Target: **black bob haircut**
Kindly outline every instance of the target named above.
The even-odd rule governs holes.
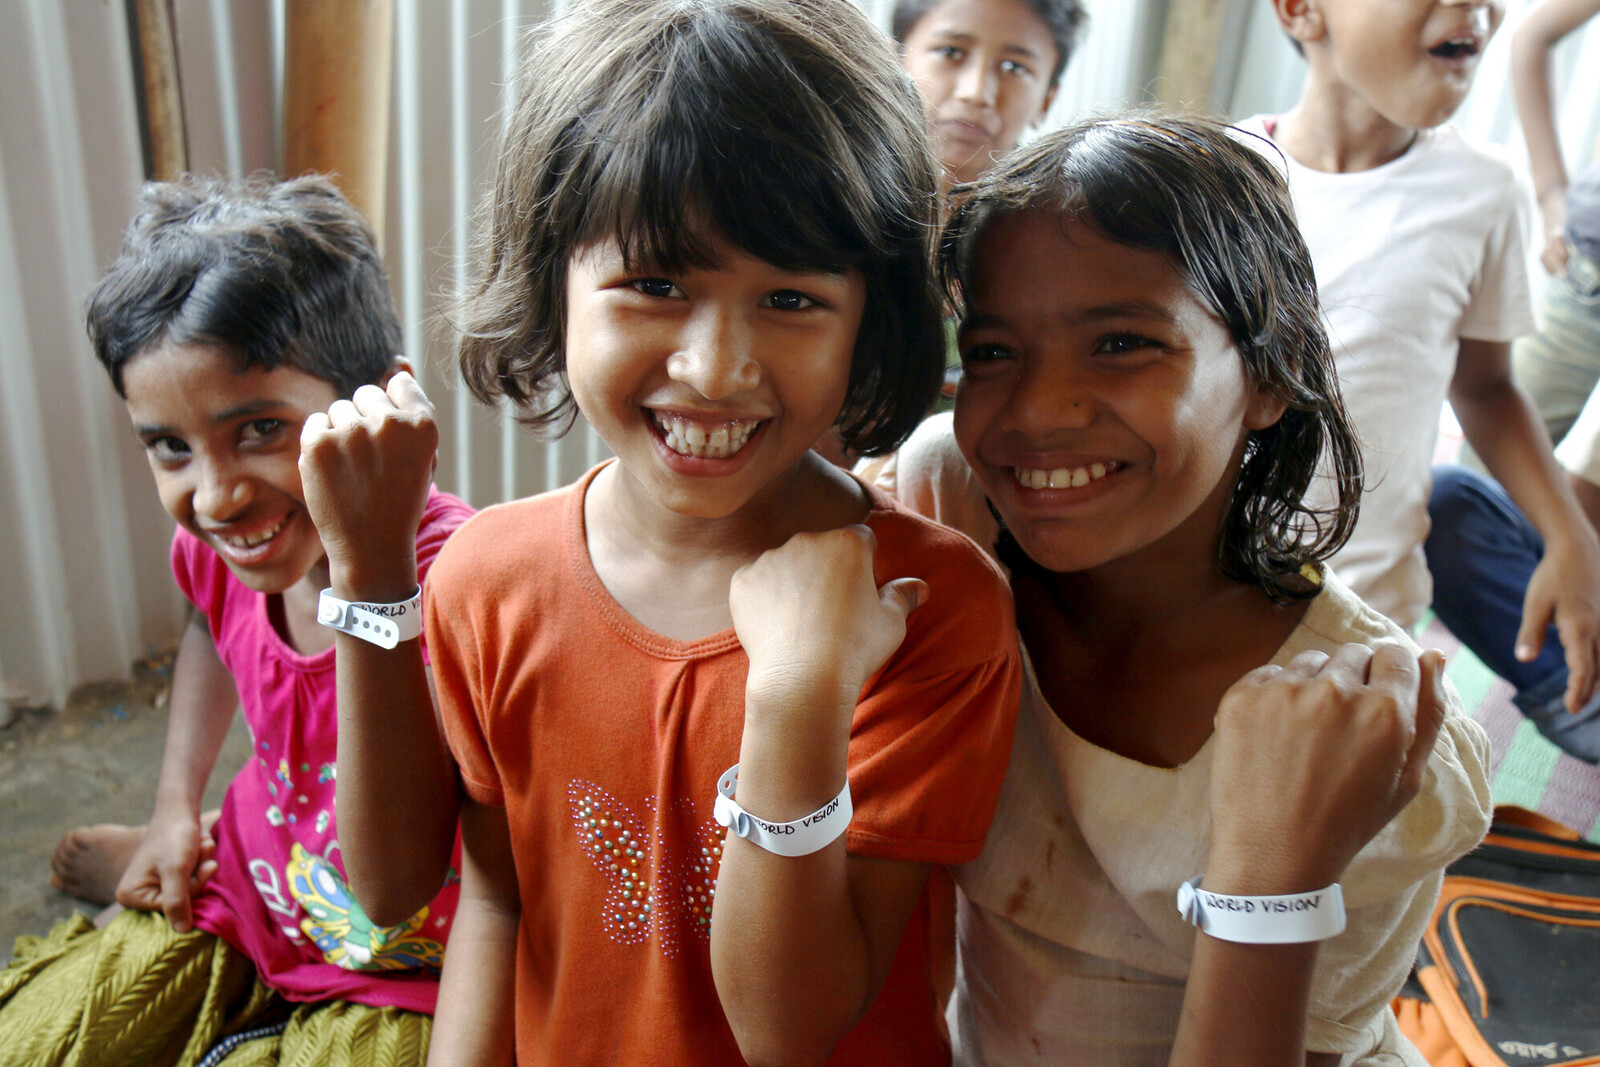
[[[1256,585],[1276,601],[1303,599],[1317,592],[1316,567],[1345,543],[1357,516],[1363,474],[1357,440],[1340,395],[1333,359],[1321,317],[1311,258],[1295,222],[1286,181],[1263,151],[1245,142],[1250,136],[1210,121],[1142,110],[1119,118],[1090,120],[1047,134],[1010,155],[976,183],[956,190],[964,199],[948,225],[941,247],[941,269],[953,302],[960,307],[985,230],[1000,217],[1033,210],[1071,215],[1122,245],[1161,253],[1227,328],[1250,380],[1287,406],[1275,425],[1251,433],[1219,539],[1219,564],[1227,576]],[[1333,502],[1323,509],[1304,500],[1321,461],[1325,465]],[[1007,550],[1021,556],[1013,540]]]
[[[138,354],[163,343],[211,345],[231,355],[240,370],[288,367],[330,382],[346,399],[361,385],[380,382],[400,349],[401,331],[373,232],[363,217],[327,178],[312,175],[278,183],[260,175],[242,182],[191,177],[144,186],[138,212],[126,229],[120,253],[89,295],[86,318],[90,341],[119,395],[125,397],[123,369]]]
[[[564,380],[565,284],[573,254],[596,240],[615,239],[630,270],[640,265],[666,273],[717,266],[713,243],[720,238],[781,269],[862,273],[867,297],[838,428],[845,444],[866,455],[890,450],[903,440],[934,402],[942,372],[944,340],[933,253],[940,208],[929,134],[919,97],[885,39],[848,0],[596,0],[540,31],[523,63],[492,189],[482,211],[478,278],[456,302],[460,371],[470,391],[487,404],[506,397],[527,425],[563,433],[576,409]]]
[[[1021,0],[1048,29],[1056,52],[1055,61],[1049,76],[1048,86],[1057,86],[1087,24],[1088,16],[1080,0]],[[942,0],[896,0],[891,17],[891,34],[896,41],[903,45],[917,23]]]

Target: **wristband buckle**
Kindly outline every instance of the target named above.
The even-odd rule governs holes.
[[[321,590],[316,618],[321,624],[387,649],[393,649],[401,642],[417,638],[422,632],[421,592],[420,587],[408,600],[389,604],[346,601],[333,595],[331,588]]]

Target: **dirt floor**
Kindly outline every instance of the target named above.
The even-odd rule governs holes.
[[[143,824],[150,814],[165,735],[170,657],[138,665],[131,680],[86,685],[75,692],[64,710],[13,708],[14,720],[0,730],[0,960],[10,959],[14,937],[20,934],[41,934],[72,910],[99,910],[50,887],[49,859],[63,833],[77,826],[100,822]],[[242,718],[236,718],[205,793],[207,809],[218,805],[229,780],[248,756],[250,743]]]

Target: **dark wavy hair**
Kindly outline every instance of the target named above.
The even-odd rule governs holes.
[[[486,403],[509,398],[527,425],[563,432],[576,407],[564,380],[565,282],[572,253],[592,241],[613,236],[627,262],[667,271],[716,266],[713,243],[718,237],[779,268],[836,272],[858,268],[866,281],[866,302],[839,427],[844,443],[865,454],[887,451],[904,439],[937,396],[943,361],[941,300],[932,258],[940,211],[929,133],[919,97],[883,37],[848,0],[591,0],[538,33],[523,64],[492,187],[482,210],[478,279],[455,303],[459,366],[469,390]]]
[[[1219,564],[1228,577],[1255,584],[1276,601],[1306,598],[1316,593],[1315,567],[1344,545],[1356,520],[1363,478],[1357,439],[1341,398],[1330,346],[1323,326],[1311,258],[1296,224],[1285,179],[1264,152],[1276,149],[1214,122],[1157,111],[1140,111],[1117,117],[1090,120],[1050,133],[1019,149],[977,182],[955,191],[962,199],[945,232],[940,251],[942,277],[957,308],[972,277],[973,259],[989,226],[1002,217],[1034,209],[1069,214],[1116,242],[1165,255],[1193,291],[1226,326],[1251,381],[1287,406],[1273,426],[1251,432],[1219,540]],[[1303,499],[1321,462],[1332,484],[1334,503],[1318,509]]]
[[[1088,15],[1080,0],[1023,0],[1024,5],[1048,28],[1056,54],[1047,85],[1057,85],[1087,25]],[[896,0],[891,16],[891,33],[895,41],[903,45],[916,25],[940,0]]]
[[[240,370],[286,366],[329,382],[347,399],[360,385],[379,382],[400,350],[401,330],[373,232],[364,218],[328,179],[312,175],[278,183],[262,174],[240,182],[194,177],[144,186],[138,213],[127,226],[120,253],[88,296],[86,316],[89,339],[119,395],[124,396],[124,365],[143,351],[163,343],[213,345],[231,355]]]

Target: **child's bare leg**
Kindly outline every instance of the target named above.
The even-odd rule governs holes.
[[[114,901],[116,887],[130,857],[144,836],[145,828],[113,824],[97,824],[71,830],[60,840],[51,860],[52,886],[80,899],[108,905]]]
[[[63,836],[51,859],[51,885],[71,895],[90,902],[109,905],[115,902],[116,889],[129,860],[145,834],[146,826],[129,826],[118,824],[98,824],[74,829]],[[201,858],[196,870],[196,881],[203,883],[214,869],[215,844],[211,831],[221,812],[212,809],[201,816]]]

